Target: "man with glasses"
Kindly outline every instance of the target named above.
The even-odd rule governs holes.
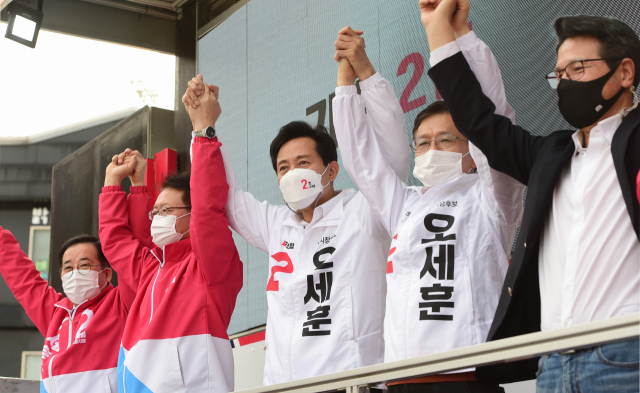
[[[46,280],[42,279],[33,262],[22,252],[16,239],[10,232],[0,227],[0,273],[16,298],[24,308],[27,314],[45,338],[42,356],[41,379],[41,392],[73,392],[82,393],[92,391],[117,392],[117,370],[118,348],[128,314],[135,297],[135,289],[123,283],[114,288],[111,284],[112,270],[103,253],[99,240],[93,236],[83,235],[72,238],[63,244],[59,252],[60,272],[65,297],[49,286]],[[128,204],[139,207],[141,200],[134,198]],[[138,232],[142,237],[144,232]]]
[[[129,150],[115,156],[107,169],[104,188],[100,198],[100,232],[105,254],[119,273],[119,279],[137,287],[137,294],[124,330],[118,364],[118,384],[120,392],[229,392],[234,390],[234,366],[227,330],[243,280],[243,268],[236,249],[225,213],[228,190],[224,166],[213,124],[206,124],[205,108],[190,111],[196,122],[207,130],[194,139],[192,174],[174,174],[164,180],[147,222],[155,248],[147,247],[140,243],[127,223],[129,214],[126,203],[126,196],[120,185],[125,176],[132,175],[137,178],[135,185],[144,184],[145,161],[140,154]],[[217,92],[207,90],[202,98],[206,109],[218,110]],[[134,188],[132,195],[143,191]]]
[[[484,95],[478,80],[484,77],[470,66],[459,52],[450,20],[460,0],[421,0],[421,6],[431,51],[445,51],[448,55],[432,67],[429,73],[445,100],[459,130],[483,151],[492,167],[528,185],[526,208],[515,251],[506,277],[497,311],[487,339],[494,340],[539,331],[545,331],[640,312],[640,209],[634,180],[640,168],[640,112],[632,102],[640,78],[640,41],[636,32],[620,21],[603,17],[581,16],[559,18],[554,25],[559,41],[555,71],[546,77],[557,90],[560,113],[575,130],[558,131],[546,136],[534,136],[494,112],[494,104]],[[572,350],[522,362],[513,362],[479,369],[477,375],[483,379],[503,382],[535,378],[537,369],[538,392],[595,391],[639,392],[639,344],[637,338],[625,342]]]
[[[354,72],[343,66],[339,68],[338,85],[333,103],[334,123],[345,167],[393,239],[387,262],[387,284],[386,313],[384,323],[385,363],[483,343],[498,304],[499,290],[507,270],[511,247],[522,212],[523,184],[490,168],[485,156],[458,131],[444,102],[436,101],[420,112],[414,120],[412,147],[415,155],[414,177],[423,184],[419,187],[410,187],[393,173],[383,147],[374,136],[371,115],[382,117],[403,116],[403,111],[389,83],[380,74],[366,75],[361,65],[367,63],[362,37],[350,31],[336,40],[336,58],[351,65]],[[475,69],[484,74],[481,83],[495,103],[497,113],[513,118],[513,111],[507,102],[497,63],[490,50],[468,27],[469,2],[465,2],[454,18],[457,41]],[[502,392],[502,387],[477,383],[473,367],[452,373],[408,379],[387,384],[390,393],[429,392]],[[381,89],[386,86],[392,90],[383,104],[375,108],[365,105],[354,84],[357,75],[364,96],[366,89]],[[391,132],[384,135],[389,139],[399,134]],[[395,161],[406,157],[393,157]]]

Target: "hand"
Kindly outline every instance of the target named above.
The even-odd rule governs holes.
[[[470,32],[468,21],[470,6],[469,0],[456,0],[456,9],[452,17],[452,21],[451,22],[456,38],[458,38]]]
[[[366,54],[364,38],[360,37],[363,33],[363,31],[351,29],[348,25],[339,31],[337,39],[335,43],[336,53],[334,57],[337,62],[342,58],[348,59],[351,66],[358,78],[362,81],[367,79],[375,74],[375,70]],[[349,71],[343,69],[343,73]]]
[[[419,5],[421,13],[421,21],[425,27],[434,22],[444,22],[451,25],[452,18],[456,8],[456,2],[459,0],[419,0]]]
[[[145,186],[145,175],[147,163],[142,154],[138,151],[133,151],[128,148],[124,152],[119,155],[119,160],[124,154],[124,163],[129,164],[130,160],[134,160],[136,164],[133,173],[129,176],[132,186]]]
[[[211,126],[215,128],[215,124],[221,113],[221,108],[218,100],[219,94],[219,87],[212,85],[208,85],[203,83],[204,89],[202,94],[199,98],[201,105],[196,108],[198,109],[190,109],[190,116],[195,130],[200,130],[206,128],[207,126]]]
[[[111,162],[106,169],[105,186],[114,186],[121,185],[122,180],[126,177],[132,175],[136,167],[136,160],[129,160],[129,162],[124,162],[124,157],[120,162],[120,155],[114,155]]]
[[[202,95],[204,91],[204,86],[203,77],[200,73],[197,76],[192,78],[188,83],[188,87],[185,93],[182,98],[182,101],[188,113],[190,108],[196,109],[200,105],[200,101],[197,99]]]
[[[457,8],[459,2],[463,2],[467,0],[419,0],[419,4],[421,12],[421,18],[422,22],[425,27],[428,39],[430,49],[432,52],[440,47],[456,40],[456,33],[452,25],[453,16]],[[458,18],[464,17],[464,11],[461,4],[461,14],[458,15]]]

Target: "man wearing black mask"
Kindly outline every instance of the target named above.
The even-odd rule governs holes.
[[[640,312],[640,209],[635,182],[640,166],[640,111],[633,102],[635,88],[640,78],[640,40],[632,28],[617,20],[599,17],[581,16],[560,18],[554,23],[559,40],[556,69],[548,77],[550,85],[558,90],[560,111],[567,121],[579,131],[556,131],[547,136],[533,136],[504,117],[494,114],[494,105],[483,93],[475,75],[456,46],[450,21],[458,0],[420,0],[421,9],[433,57],[437,51],[447,54],[428,71],[446,103],[457,128],[487,156],[490,165],[528,186],[526,205],[521,228],[494,320],[488,336],[489,341],[539,331],[545,331]],[[479,368],[476,373],[477,380],[503,383],[537,377],[538,392],[593,391],[639,392],[639,343],[637,339],[543,356],[536,365],[537,359]]]

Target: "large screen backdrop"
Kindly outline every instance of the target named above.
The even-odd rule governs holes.
[[[427,75],[429,52],[425,31],[420,21],[417,0],[253,0],[198,41],[198,71],[203,74],[206,82],[219,85],[222,115],[216,127],[221,140],[230,152],[240,184],[260,200],[281,205],[282,199],[268,153],[270,143],[280,127],[288,122],[301,119],[331,128],[331,98],[335,88],[337,64],[334,60],[334,43],[339,29],[346,25],[365,31],[367,53],[378,71],[392,83],[406,113],[408,144],[413,121],[417,113],[436,98],[435,87]],[[636,0],[615,1],[583,0],[579,2],[490,0],[473,0],[470,18],[473,29],[491,48],[501,68],[508,100],[516,111],[516,122],[535,134],[544,135],[554,130],[570,128],[557,110],[557,96],[542,76],[554,69],[557,39],[551,25],[558,16],[586,14],[619,18],[640,32],[640,3]],[[249,246],[237,234],[233,234],[244,265],[244,286],[238,298],[229,333],[236,333],[265,323],[267,314],[265,289],[268,277],[268,254]],[[336,182],[337,189],[355,186],[343,169]],[[412,177],[410,184],[418,184]]]

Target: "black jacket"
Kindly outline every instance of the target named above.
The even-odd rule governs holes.
[[[541,319],[538,274],[538,260],[539,242],[545,218],[551,206],[553,193],[562,170],[570,160],[575,150],[575,145],[571,137],[574,131],[556,131],[547,136],[534,136],[522,128],[512,124],[508,118],[494,114],[495,106],[482,92],[480,85],[461,52],[439,63],[428,72],[445,101],[457,128],[464,135],[485,154],[491,167],[511,176],[528,187],[523,218],[514,253],[507,273],[494,319],[487,340],[491,341],[539,331]],[[611,149],[614,164],[626,206],[635,231],[639,239],[640,209],[636,193],[636,177],[640,169],[640,107],[627,115],[613,136]],[[477,368],[476,375],[479,381],[505,383],[535,378],[537,359],[526,360]]]

